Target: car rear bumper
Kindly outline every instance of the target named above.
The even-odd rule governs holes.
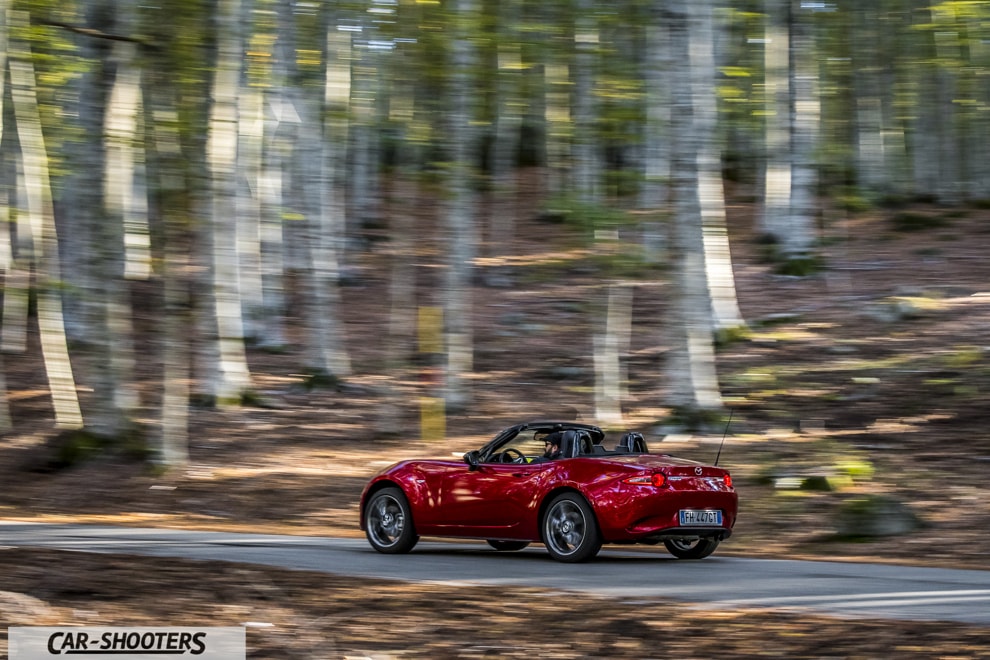
[[[650,543],[669,539],[728,538],[735,523],[738,504],[736,492],[681,493],[668,491],[659,491],[628,500],[624,506],[612,508],[611,513],[604,513],[599,518],[600,528],[607,542],[634,542]],[[682,525],[678,513],[682,509],[720,510],[722,514],[721,520],[716,525]]]

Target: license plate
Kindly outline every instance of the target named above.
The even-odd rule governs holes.
[[[722,526],[722,512],[719,510],[679,510],[679,522],[681,526]]]

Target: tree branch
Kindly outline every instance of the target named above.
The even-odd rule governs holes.
[[[147,47],[154,47],[154,45],[147,42],[142,39],[123,35],[109,33],[94,29],[57,21],[46,19],[38,19],[37,24],[53,27],[58,27],[73,33],[100,39],[125,42],[134,43]]]

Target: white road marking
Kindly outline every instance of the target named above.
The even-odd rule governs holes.
[[[899,592],[882,592],[863,594],[808,595],[804,596],[774,597],[722,600],[696,604],[698,609],[706,609],[761,606],[776,608],[823,607],[830,609],[863,609],[884,607],[889,608],[990,601],[990,589],[977,589],[975,590],[942,590]]]

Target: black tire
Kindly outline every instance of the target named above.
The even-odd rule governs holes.
[[[409,504],[402,491],[395,487],[388,487],[375,492],[368,500],[365,507],[365,529],[367,538],[371,546],[379,552],[389,554],[404,554],[412,550],[419,540],[415,530]]]
[[[587,561],[595,557],[601,548],[602,541],[595,516],[590,506],[582,496],[576,493],[565,493],[555,497],[547,508],[541,525],[543,542],[552,558],[565,563],[575,563]]]
[[[664,541],[664,545],[673,556],[679,559],[702,559],[712,554],[721,542],[717,539],[711,538],[701,538],[703,539],[689,540],[669,539]]]
[[[518,551],[527,547],[530,543],[526,541],[516,541],[494,540],[487,540],[487,543],[493,548],[498,551]]]

